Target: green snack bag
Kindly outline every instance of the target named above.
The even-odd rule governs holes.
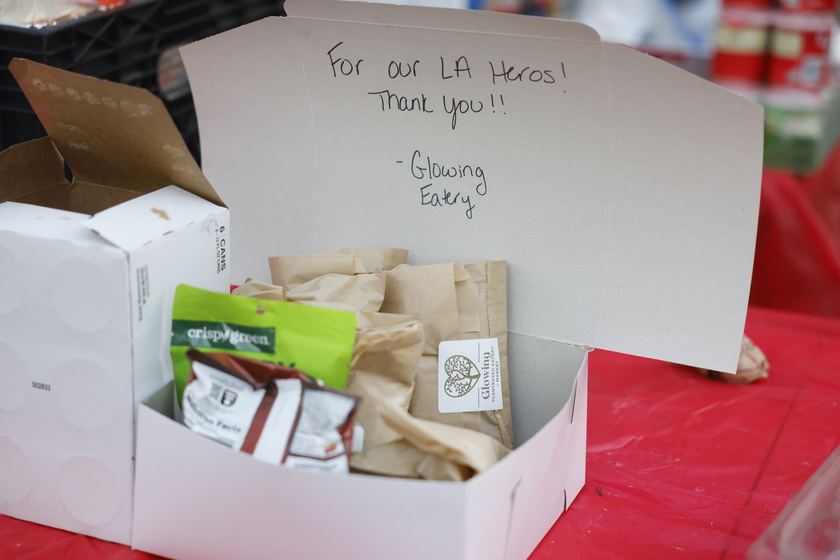
[[[337,389],[344,389],[354,348],[356,329],[356,315],[351,312],[289,302],[258,299],[209,291],[180,284],[176,289],[173,306],[170,349],[178,401],[181,402],[190,371],[190,363],[186,355],[188,349],[195,348],[203,352],[222,352],[275,363],[295,368]]]

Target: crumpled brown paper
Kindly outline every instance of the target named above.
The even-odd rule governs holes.
[[[376,311],[380,308],[384,295],[385,278],[383,274],[344,275],[329,273],[290,288],[249,279],[240,286],[233,290],[233,294],[256,298],[303,303],[333,303],[344,309],[368,311]]]
[[[279,256],[268,258],[272,284],[290,288],[310,281],[326,274],[351,275],[386,271],[406,262],[407,250],[395,248],[348,248],[308,255],[286,256]]]
[[[386,424],[401,434],[406,442],[419,451],[421,456],[415,467],[418,478],[440,480],[465,480],[489,468],[511,451],[496,440],[481,433],[467,429],[417,418],[402,410],[387,407],[382,410],[382,416]]]
[[[404,265],[386,273],[386,291],[382,311],[417,315],[426,327],[426,341],[416,376],[416,385],[409,411],[415,417],[465,428],[490,435],[509,449],[513,447],[507,364],[506,262],[502,261],[478,261],[467,263],[453,263],[417,266]],[[442,413],[438,409],[438,346],[442,341],[487,338],[498,337],[501,367],[502,387],[505,409],[498,411],[486,411]]]
[[[357,423],[365,429],[363,452],[351,456],[351,466],[355,469],[398,476],[412,476],[412,467],[390,467],[397,461],[388,456],[388,449],[403,439],[402,434],[385,423],[381,416],[381,411],[388,407],[407,412],[415,382],[414,376],[424,339],[422,323],[415,318],[399,315],[379,313],[364,313],[359,316],[359,324],[353,358],[350,367],[347,390],[363,398],[357,416]]]
[[[262,282],[249,278],[244,283],[233,290],[231,294],[247,297],[277,301],[288,301],[285,287]]]
[[[749,337],[743,335],[740,354],[737,369],[735,374],[728,373],[710,370],[700,370],[701,373],[712,379],[731,384],[749,384],[761,379],[768,377],[769,364],[764,354],[759,347],[756,346]]]
[[[457,481],[465,480],[489,467],[510,451],[491,437],[476,431],[415,418],[409,412],[409,404],[416,386],[415,379],[418,362],[424,347],[423,324],[415,318],[405,315],[366,312],[359,314],[359,332],[348,379],[347,390],[362,397],[356,420],[365,430],[364,450],[351,456],[352,471],[390,476]]]

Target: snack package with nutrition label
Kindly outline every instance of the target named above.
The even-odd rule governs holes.
[[[186,355],[187,349],[196,348],[203,352],[222,352],[285,365],[297,369],[329,386],[339,389],[345,388],[356,335],[356,316],[353,312],[317,307],[282,301],[259,300],[236,295],[213,292],[181,284],[176,290],[173,304],[170,349],[178,403],[182,403],[183,392],[190,372],[190,363]]]
[[[183,421],[192,431],[271,464],[282,464],[292,468],[334,473],[348,473],[354,428],[354,418],[360,399],[349,393],[326,387],[296,369],[224,353],[203,353],[191,348],[186,354],[191,366],[189,380],[184,391]]]

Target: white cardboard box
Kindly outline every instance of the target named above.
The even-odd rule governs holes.
[[[734,372],[746,314],[760,189],[763,121],[761,107],[712,84],[624,46],[603,44],[593,30],[572,22],[488,13],[313,0],[287,0],[288,18],[270,18],[182,48],[201,124],[204,171],[230,206],[239,250],[233,263],[233,279],[267,279],[267,257],[354,246],[396,246],[410,249],[410,261],[418,264],[483,258],[509,261],[509,368],[517,450],[488,471],[464,483],[413,481],[362,476],[332,477],[268,466],[195,436],[170,419],[165,391],[139,408],[134,547],[180,560],[237,558],[482,559],[524,560],[577,494],[585,481],[587,349],[594,347]]]
[[[11,67],[51,136],[15,146],[0,154],[0,364],[0,513],[126,544],[131,542],[133,504],[135,405],[172,378],[166,326],[175,286],[182,282],[220,291],[229,290],[229,271],[216,251],[228,240],[229,214],[196,166],[162,104],[148,92],[95,80],[17,59]],[[62,154],[76,175],[72,186],[65,177]],[[177,182],[206,196],[214,202],[172,185]]]

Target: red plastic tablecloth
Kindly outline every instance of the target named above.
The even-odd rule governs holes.
[[[745,331],[766,355],[770,364],[770,378],[743,387],[709,380],[688,369],[654,361],[597,351],[591,355],[588,428],[587,481],[583,490],[533,554],[532,560],[555,559],[562,553],[576,559],[743,559],[751,544],[840,443],[840,320],[751,308]]]
[[[587,481],[583,490],[533,553],[531,560],[568,559],[696,559],[733,560],[745,558],[747,549],[840,442],[840,320],[751,307],[745,331],[769,358],[770,378],[744,387],[712,381],[682,366],[601,351],[591,353],[588,426]],[[0,516],[0,558],[8,560],[149,560],[158,558],[126,547]]]

